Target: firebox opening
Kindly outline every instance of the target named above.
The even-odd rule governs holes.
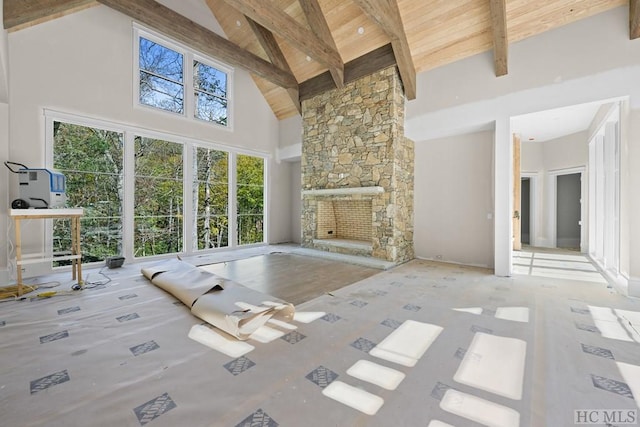
[[[360,242],[370,244],[372,239],[372,204],[371,200],[328,200],[324,201],[318,201],[316,238],[320,240],[331,239]]]

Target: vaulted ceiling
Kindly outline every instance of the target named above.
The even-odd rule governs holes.
[[[629,6],[629,39],[640,38],[640,0],[191,0],[204,2],[223,29],[225,38],[171,10],[171,1],[162,1],[167,7],[153,0],[4,0],[4,28],[13,31],[99,4],[103,4],[121,12],[204,53],[249,71],[277,117],[283,119],[299,113],[301,100],[320,92],[341,86],[357,77],[394,64],[398,66],[408,100],[416,97],[416,74],[492,49],[496,78],[508,73],[508,44],[622,5]]]

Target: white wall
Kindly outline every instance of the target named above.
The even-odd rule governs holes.
[[[291,224],[293,220],[290,207],[292,203],[292,189],[294,186],[291,181],[292,167],[291,163],[283,161],[278,161],[271,159],[269,164],[270,176],[270,181],[268,197],[270,202],[269,205],[267,243],[272,244],[290,242],[292,238],[292,231]]]
[[[302,193],[301,162],[291,162],[291,174],[290,178],[291,186],[291,241],[297,243],[301,243],[301,238],[302,230],[301,232],[302,201]]]
[[[278,159],[297,161],[301,159],[302,137],[302,119],[300,115],[298,115],[279,121],[279,132],[280,136],[279,145],[277,152]]]
[[[8,34],[9,102],[9,145],[7,155],[11,160],[37,167],[45,166],[45,124],[43,108],[136,127],[249,150],[275,157],[278,144],[279,124],[248,72],[235,68],[232,98],[233,130],[140,106],[134,104],[133,38],[132,19],[104,6],[97,6],[74,14]],[[289,169],[286,164],[282,173],[275,172],[282,165],[272,161],[270,167],[274,174],[268,194],[272,197],[268,235],[270,240],[289,240]],[[42,228],[34,225],[35,232],[27,236],[25,244],[38,248],[43,234]],[[0,195],[7,190],[7,183],[4,179],[0,184]],[[3,209],[0,225],[7,217]],[[0,231],[0,236],[6,233],[5,225]]]
[[[480,132],[445,138],[416,142],[415,146],[414,239],[415,257],[487,267],[493,267],[493,220],[489,215],[493,213],[492,180],[493,132]]]
[[[9,135],[9,122],[8,95],[7,53],[8,49],[7,33],[4,29],[0,29],[0,162],[8,161]],[[6,184],[8,181],[8,171],[3,164],[0,167],[0,183],[5,183],[0,185],[0,241],[7,242],[8,224],[7,210],[9,206],[8,186]],[[0,283],[4,283],[8,282],[8,245],[3,243],[0,247]],[[0,22],[3,22],[3,1],[0,0]]]
[[[8,211],[10,204],[7,184],[10,172],[1,163],[0,168],[0,197],[0,241],[4,242],[8,242],[9,233],[8,226]],[[8,105],[4,103],[0,103],[0,163],[8,160],[9,139],[8,124]],[[0,245],[0,283],[5,283],[9,281],[7,266],[8,268],[8,251],[9,245],[5,243]]]
[[[535,172],[545,170],[544,153],[544,141],[521,141],[521,172]]]
[[[301,162],[300,164],[302,141],[302,120],[301,116],[298,115],[279,121],[279,146],[277,150],[277,158],[284,161],[285,160],[290,164],[291,170],[290,178],[291,194],[290,216],[291,220],[290,225],[290,241],[296,243],[301,243],[301,224],[302,198],[301,193],[302,189],[301,178]]]
[[[588,132],[584,131],[547,141],[543,142],[543,153],[545,168],[547,170],[553,170],[573,168],[587,165],[588,159]]]
[[[0,30],[0,103],[8,103],[8,71],[7,56],[8,46],[7,35],[7,31],[2,28]],[[3,22],[3,2],[4,1],[0,0],[0,22]]]

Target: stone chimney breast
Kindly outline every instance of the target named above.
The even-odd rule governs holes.
[[[396,67],[391,67],[349,83],[343,88],[330,91],[304,101],[302,105],[303,133],[301,166],[302,170],[302,246],[336,252],[369,256],[399,263],[413,259],[413,201],[414,143],[404,136],[404,96],[401,82]]]

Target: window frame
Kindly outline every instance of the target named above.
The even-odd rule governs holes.
[[[265,157],[243,152],[239,152],[234,155],[233,173],[234,175],[234,192],[233,197],[235,213],[234,216],[235,236],[234,240],[236,245],[239,247],[249,247],[263,244],[268,241],[267,238],[267,203],[268,181],[268,176],[267,171],[269,163]],[[239,186],[242,185],[247,185],[238,182],[237,176],[238,166],[237,162],[238,156],[248,156],[262,159],[262,223],[262,242],[255,242],[242,244],[239,242],[240,234],[240,221],[239,216],[242,215],[238,212],[239,208],[237,203],[238,199],[237,195]]]
[[[187,59],[185,53],[179,48],[174,46],[170,43],[142,32],[139,32],[136,38],[136,53],[134,62],[134,66],[137,71],[134,76],[136,82],[135,86],[137,94],[135,101],[139,106],[150,109],[164,112],[179,116],[184,116],[186,111],[186,94],[187,86],[186,81],[187,77],[185,73],[185,63]],[[163,79],[176,85],[181,86],[183,94],[182,99],[182,112],[178,112],[148,104],[140,102],[140,74],[143,72],[158,78]],[[182,56],[182,82],[174,80],[164,75],[145,70],[140,67],[140,43],[143,38],[164,48],[172,51]]]
[[[189,68],[191,87],[191,106],[192,110],[191,118],[199,122],[211,123],[226,128],[232,129],[232,114],[230,114],[230,109],[232,93],[232,82],[230,69],[204,56],[195,53],[192,54]],[[226,76],[226,95],[224,99],[227,105],[226,109],[227,113],[227,125],[223,125],[217,122],[203,119],[197,117],[196,100],[195,93],[196,91],[193,72],[195,61],[224,73]],[[199,91],[205,93],[209,92]]]
[[[183,117],[194,122],[210,124],[218,128],[233,131],[234,113],[233,106],[234,68],[220,62],[169,38],[136,23],[133,24],[133,107],[136,108],[168,114],[174,117]],[[145,104],[140,102],[140,66],[139,61],[141,37],[163,46],[183,55],[183,112],[179,113]],[[196,61],[226,74],[226,97],[227,125],[216,122],[203,119],[196,116],[196,105],[193,66]]]
[[[235,205],[234,195],[231,190],[232,175],[235,169],[232,160],[236,154],[228,149],[199,142],[195,142],[189,146],[189,154],[190,156],[189,165],[192,166],[196,160],[194,156],[196,149],[208,149],[226,153],[227,157],[227,178],[226,182],[227,186],[227,199],[226,214],[228,223],[227,228],[227,245],[215,248],[208,248],[198,249],[198,241],[193,241],[194,220],[197,220],[198,212],[195,210],[193,205],[190,206],[191,217],[190,220],[190,233],[188,237],[190,239],[190,245],[188,246],[193,253],[200,253],[212,250],[222,250],[234,247],[234,241],[232,237],[232,228],[233,222],[231,210],[232,203]],[[190,176],[191,181],[188,185],[192,195],[193,189],[193,184],[197,182],[197,176],[193,176],[193,168],[191,167],[188,172]],[[189,198],[189,203],[192,204],[192,198]],[[186,242],[187,236],[184,237]]]
[[[131,256],[133,260],[141,260],[152,259],[167,256],[180,255],[188,253],[185,241],[185,237],[187,230],[186,220],[190,217],[186,213],[187,208],[184,203],[186,191],[191,188],[186,182],[186,174],[185,169],[188,164],[185,151],[187,150],[189,145],[177,138],[172,138],[168,135],[163,135],[140,130],[138,131],[129,132],[130,136],[129,146],[135,151],[135,144],[136,138],[148,139],[176,144],[181,146],[182,170],[182,201],[182,241],[178,252],[172,252],[143,256],[135,256],[136,248],[135,220],[137,216],[135,212],[136,191],[137,191],[136,181],[139,177],[136,173],[135,155],[126,156],[131,150],[125,150],[125,160],[131,164],[133,172],[128,180],[126,174],[127,170],[125,168],[125,195],[127,191],[127,184],[134,188],[129,198],[134,201],[131,208],[130,226],[131,234],[122,238],[131,245]],[[171,179],[166,176],[161,179]],[[125,144],[129,141],[126,137]],[[126,216],[126,211],[124,210]]]

